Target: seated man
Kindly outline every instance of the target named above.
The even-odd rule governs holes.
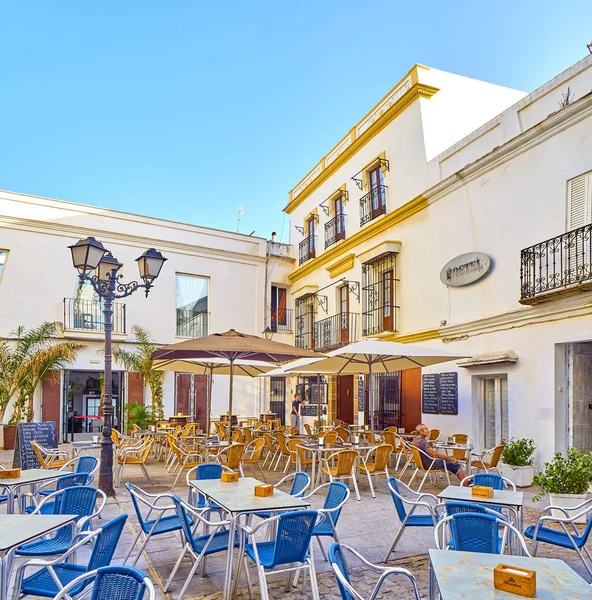
[[[436,469],[444,469],[444,460],[446,463],[446,469],[456,475],[461,481],[465,478],[465,474],[459,463],[457,458],[451,457],[445,454],[440,454],[431,447],[428,441],[430,431],[427,425],[423,424],[419,424],[416,429],[418,436],[412,441],[412,445],[416,446],[425,453],[433,458],[437,459],[431,468]],[[426,470],[430,467],[431,462],[428,457],[421,454],[423,466]]]

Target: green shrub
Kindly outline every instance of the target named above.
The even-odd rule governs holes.
[[[592,476],[592,455],[584,454],[575,448],[569,448],[566,456],[557,453],[550,462],[545,463],[540,473],[534,477],[533,483],[540,487],[540,492],[534,497],[533,501],[542,497],[547,493],[556,494],[585,494],[588,489],[588,483]]]
[[[129,435],[132,431],[133,424],[137,425],[141,429],[146,429],[149,423],[152,419],[152,415],[150,409],[142,404],[130,403],[125,405],[125,409],[127,414],[127,432]]]
[[[503,463],[510,466],[520,467],[525,466],[530,466],[533,464],[534,454],[536,448],[533,439],[514,439],[504,442],[505,446],[501,458]]]

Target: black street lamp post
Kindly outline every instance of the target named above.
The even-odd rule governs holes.
[[[104,316],[105,349],[104,366],[104,388],[102,401],[104,422],[101,446],[101,463],[99,481],[99,488],[108,495],[113,495],[113,446],[111,437],[112,427],[112,350],[111,346],[113,319],[113,301],[128,296],[143,287],[147,296],[166,259],[162,254],[152,247],[137,259],[142,284],[135,281],[125,284],[120,281],[123,276],[117,273],[123,267],[103,245],[91,236],[69,247],[71,251],[74,267],[78,270],[80,283],[89,282],[95,291],[104,302],[103,312]],[[96,269],[97,275],[91,275]]]

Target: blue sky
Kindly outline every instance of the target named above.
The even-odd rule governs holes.
[[[592,40],[592,2],[576,0],[565,3],[524,0],[487,2],[303,1],[202,2],[197,0],[100,2],[28,0],[0,3],[0,132],[0,188],[128,211],[236,231],[237,204],[246,207],[240,231],[268,237],[274,229],[287,241],[288,219],[282,212],[290,188],[417,62],[529,92],[586,55],[586,44]]]

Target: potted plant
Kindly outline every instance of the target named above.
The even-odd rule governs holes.
[[[550,462],[545,463],[540,473],[533,478],[533,483],[540,487],[540,492],[534,497],[533,501],[548,493],[551,505],[568,508],[576,506],[586,501],[586,493],[588,489],[588,482],[592,476],[592,455],[584,454],[575,448],[569,448],[566,456],[557,453]],[[559,518],[566,516],[561,512],[553,510],[551,515]],[[576,523],[586,523],[586,518],[582,517]],[[577,512],[567,511],[570,517],[574,516]]]
[[[138,428],[143,430],[148,428],[148,426],[152,421],[152,415],[149,408],[142,404],[132,403],[127,403],[125,407],[127,417],[126,428],[128,434],[131,434],[133,429],[133,424],[137,425]]]
[[[518,487],[527,487],[533,484],[534,471],[533,460],[534,462],[535,445],[533,439],[514,439],[504,442],[504,449],[502,453],[500,467],[500,473],[505,477],[512,481]]]

